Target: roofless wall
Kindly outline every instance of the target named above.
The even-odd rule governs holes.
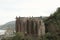
[[[45,34],[45,28],[43,20],[39,17],[16,17],[16,32],[21,32],[28,35],[36,36],[40,36]]]

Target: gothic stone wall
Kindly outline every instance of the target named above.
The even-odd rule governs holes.
[[[43,20],[39,17],[16,17],[16,32],[22,32],[28,35],[39,36],[41,36],[45,34],[45,28]]]

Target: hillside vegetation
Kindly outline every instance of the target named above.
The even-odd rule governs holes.
[[[60,8],[58,8],[51,16],[50,14],[50,18],[49,16],[46,20],[44,20],[45,23],[46,33],[50,33],[52,37],[52,34],[55,39],[53,40],[60,40]]]
[[[11,21],[5,24],[0,26],[0,29],[3,30],[11,29],[15,30],[15,21]]]

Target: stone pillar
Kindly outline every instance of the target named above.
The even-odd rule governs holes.
[[[29,20],[27,20],[27,34],[29,34]]]
[[[19,16],[18,26],[19,28],[18,27],[20,33],[21,31],[21,21]]]
[[[19,32],[19,26],[20,28],[19,23],[19,18],[16,17],[16,32]]]
[[[34,20],[33,22],[33,35],[35,36],[36,35],[35,32],[35,27],[36,25]]]
[[[22,33],[24,28],[23,25],[23,20],[21,20],[21,31]]]
[[[31,35],[31,18],[29,21],[29,35]]]
[[[18,32],[18,18],[16,16],[16,32]]]
[[[25,34],[25,22],[23,22],[23,24],[24,30],[23,30]]]
[[[20,29],[20,33],[21,31],[21,20],[19,23]]]
[[[38,25],[36,21],[35,31],[36,37],[38,34]]]
[[[35,37],[37,33],[37,25],[35,20],[34,22],[34,33]]]
[[[40,29],[41,27],[41,32],[42,36],[45,35],[45,26],[43,20],[41,20],[41,24],[40,27],[41,25]]]
[[[31,24],[31,32],[32,36],[34,33],[34,26],[33,28],[34,23],[32,19]]]
[[[27,34],[27,19],[25,22],[25,34]]]
[[[42,29],[40,25],[41,25],[41,21],[38,21],[38,36],[39,36],[43,35],[41,33],[41,29]]]

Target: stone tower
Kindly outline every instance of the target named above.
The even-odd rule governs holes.
[[[25,34],[26,33],[28,35],[37,36],[41,36],[45,34],[45,28],[43,20],[39,17],[16,17],[16,32],[21,32]]]

